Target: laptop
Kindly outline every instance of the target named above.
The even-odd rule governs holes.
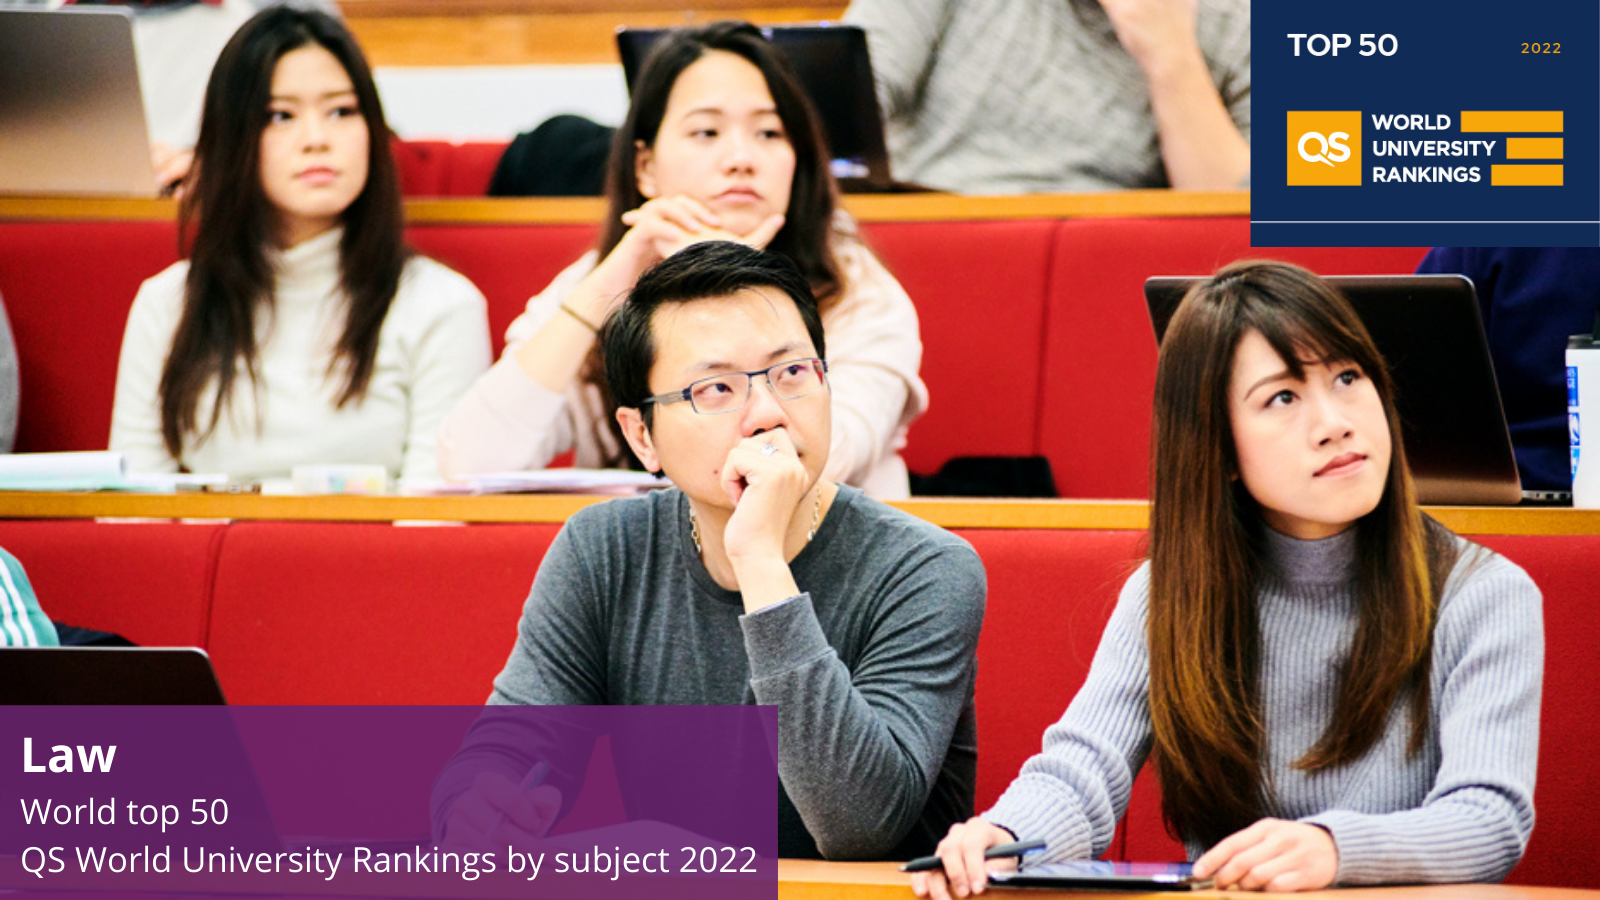
[[[125,8],[79,8],[56,10],[0,8],[0,144],[0,193],[79,194],[158,197],[159,185],[153,163],[133,39],[133,13]]]
[[[1027,866],[1014,872],[991,872],[988,877],[996,886],[1081,890],[1146,892],[1161,891],[1186,891],[1212,888],[1213,880],[1193,877],[1190,863],[1152,863],[1085,860]]]
[[[1525,500],[1472,283],[1461,275],[1401,275],[1397,276],[1336,276],[1323,279],[1349,299],[1389,366],[1396,389],[1396,399],[1408,460],[1422,504],[1515,505]],[[1145,282],[1146,299],[1158,343],[1184,294],[1203,277],[1154,277]]]
[[[5,703],[18,705],[221,705],[226,702],[206,652],[198,648],[104,647],[31,647],[27,648],[0,648],[0,685],[4,685]]]
[[[763,26],[760,31],[787,57],[823,124],[834,176],[846,192],[918,191],[927,189],[895,182],[891,176],[883,125],[864,31],[857,26],[822,23],[813,25]],[[668,29],[623,28],[616,32],[618,48],[630,93],[651,47]]]

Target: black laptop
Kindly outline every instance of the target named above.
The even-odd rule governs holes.
[[[761,32],[786,56],[824,125],[833,173],[844,191],[857,192],[917,191],[926,189],[896,182],[891,177],[882,117],[877,99],[865,32],[857,26],[823,23],[813,25],[763,26]],[[615,36],[630,93],[651,47],[668,29],[620,28]]]
[[[0,702],[16,705],[220,705],[226,702],[206,652],[197,648],[101,647],[0,648]]]
[[[1460,275],[1398,275],[1394,276],[1332,276],[1323,279],[1350,300],[1391,370],[1408,461],[1423,504],[1514,505],[1525,501],[1472,282]],[[1145,295],[1158,343],[1182,298],[1202,277],[1157,277],[1146,280]],[[1560,500],[1540,495],[1529,500]]]

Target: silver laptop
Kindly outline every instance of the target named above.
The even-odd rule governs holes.
[[[158,196],[159,187],[153,164],[133,40],[133,13],[123,8],[45,10],[0,8],[0,192],[11,193]]]
[[[1389,368],[1394,382],[1406,453],[1421,502],[1431,504],[1513,505],[1547,498],[1524,497],[1472,282],[1460,275],[1397,275],[1393,276],[1331,276],[1323,279],[1347,298],[1367,328]],[[1158,343],[1184,294],[1201,279],[1155,277],[1145,281],[1145,295]]]

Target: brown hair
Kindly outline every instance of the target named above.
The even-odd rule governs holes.
[[[1235,353],[1243,334],[1254,329],[1265,338],[1297,379],[1306,360],[1353,362],[1371,379],[1385,411],[1393,448],[1386,484],[1378,506],[1358,522],[1355,547],[1357,624],[1339,682],[1333,715],[1318,741],[1294,766],[1309,771],[1334,769],[1357,761],[1380,739],[1395,701],[1409,691],[1410,753],[1419,752],[1429,727],[1429,668],[1438,597],[1458,555],[1452,534],[1420,513],[1404,454],[1392,382],[1372,339],[1348,302],[1314,274],[1283,262],[1240,261],[1188,292],[1162,341],[1156,384],[1152,434],[1151,572],[1148,629],[1153,746],[1168,827],[1179,836],[1209,845],[1263,817],[1272,788],[1261,777],[1267,746],[1258,693],[1262,648],[1257,606],[1265,525],[1258,505],[1239,480],[1228,399]]]
[[[268,255],[273,233],[273,210],[260,181],[260,137],[268,121],[271,83],[278,61],[290,51],[309,45],[321,46],[338,59],[351,80],[369,135],[368,177],[363,190],[342,214],[341,285],[349,301],[346,323],[329,362],[329,375],[342,368],[346,380],[336,405],[362,400],[374,370],[379,334],[411,252],[404,243],[400,187],[383,113],[371,71],[352,35],[337,19],[318,11],[279,6],[263,10],[243,25],[223,49],[209,79],[189,187],[180,209],[180,244],[191,245],[184,304],[159,386],[164,444],[174,459],[180,459],[185,436],[203,438],[214,431],[241,366],[255,387],[259,376],[254,317],[258,307],[271,302],[275,278]],[[198,421],[200,396],[215,379],[216,399],[207,423]]]

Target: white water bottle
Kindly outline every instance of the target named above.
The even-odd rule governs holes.
[[[1570,336],[1566,351],[1566,362],[1570,447],[1573,478],[1573,507],[1600,509],[1600,314],[1598,314],[1593,334]],[[1587,440],[1582,439],[1587,431]]]

